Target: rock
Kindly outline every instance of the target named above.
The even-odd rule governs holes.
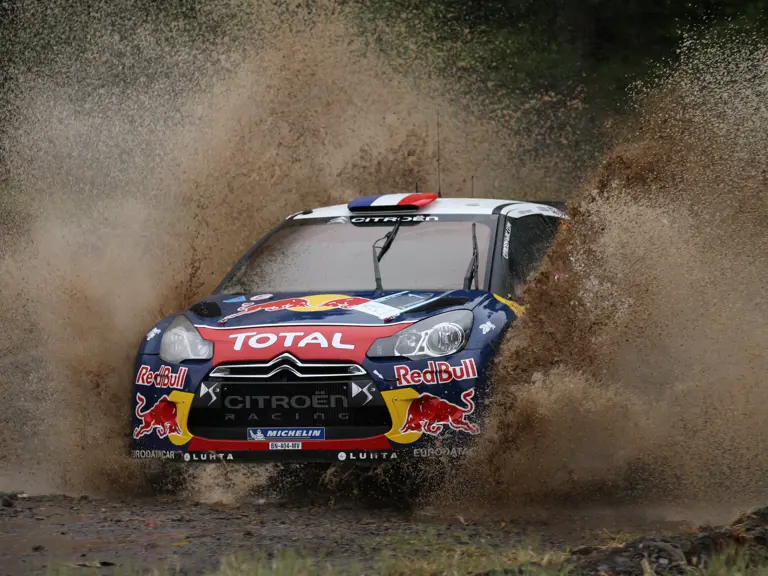
[[[585,546],[580,546],[573,549],[569,552],[573,556],[587,556],[595,551],[595,547],[587,545],[583,545]]]
[[[639,549],[650,552],[647,554],[651,560],[657,562],[662,559],[666,560],[666,563],[671,565],[685,563],[686,559],[679,545],[669,543],[662,541],[654,541],[641,544]]]
[[[45,550],[45,547],[42,545],[37,545],[33,546],[32,550],[36,552],[41,552]]]
[[[697,537],[690,541],[686,542],[682,548],[684,551],[687,561],[691,562],[703,557],[708,557],[716,553],[718,547],[714,539],[706,534]]]
[[[686,559],[680,547],[673,543],[661,540],[636,540],[619,548],[600,550],[576,563],[576,572],[583,574],[613,574],[617,576],[643,576],[644,572],[643,562],[646,560],[652,571],[661,574],[684,574],[687,564]]]
[[[14,493],[0,492],[0,500],[3,507],[10,507],[14,506],[15,502],[21,495]]]
[[[734,520],[733,525],[740,525],[746,527],[763,527],[768,525],[768,507],[757,509],[740,516],[735,522]]]

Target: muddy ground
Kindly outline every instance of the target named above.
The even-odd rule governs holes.
[[[497,518],[477,522],[427,509],[407,512],[368,507],[353,503],[295,505],[287,502],[251,500],[232,506],[197,504],[174,497],[121,500],[44,496],[6,495],[0,508],[0,574],[43,574],[57,567],[81,568],[89,573],[109,573],[128,568],[173,568],[185,574],[200,574],[217,569],[222,556],[269,554],[281,549],[292,549],[309,556],[318,557],[336,567],[349,569],[358,564],[366,573],[379,573],[387,557],[400,557],[470,548],[478,553],[504,555],[515,549],[533,547],[540,554],[563,552],[585,546],[605,546],[639,535],[679,533],[687,528],[684,522],[652,520],[618,510],[560,513],[558,518],[539,516]]]

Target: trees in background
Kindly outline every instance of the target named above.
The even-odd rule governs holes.
[[[766,0],[401,0],[359,0],[369,10],[402,19],[405,13],[429,27],[435,41],[445,40],[447,53],[453,52],[459,64],[490,81],[524,93],[553,93],[571,95],[585,89],[591,102],[610,107],[620,104],[627,85],[647,75],[654,64],[673,59],[685,32],[700,33],[726,25],[765,29]]]

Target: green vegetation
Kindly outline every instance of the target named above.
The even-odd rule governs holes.
[[[287,550],[281,551],[273,555],[262,554],[254,557],[232,556],[222,559],[220,568],[209,576],[357,576],[363,574],[382,576],[430,576],[434,575],[455,576],[481,573],[485,575],[502,574],[504,570],[513,567],[522,575],[558,575],[568,572],[561,565],[566,556],[562,554],[540,554],[529,548],[518,548],[505,551],[486,549],[482,547],[441,545],[433,548],[416,549],[410,545],[407,552],[396,548],[382,554],[378,559],[374,556],[365,566],[355,563],[340,563]],[[114,574],[121,576],[171,576],[177,573],[174,569],[146,570],[116,568]],[[78,567],[61,567],[49,572],[49,576],[72,576],[80,573]]]
[[[630,96],[637,84],[653,85],[656,78],[675,63],[685,42],[711,34],[747,31],[763,35],[768,29],[768,13],[762,0],[709,0],[689,2],[662,0],[346,0],[359,8],[362,33],[411,78],[442,77],[441,87],[453,90],[460,109],[470,109],[477,118],[490,118],[519,142],[523,154],[532,161],[566,157],[575,181],[599,160],[636,102]]]
[[[395,551],[366,567],[356,564],[341,566],[326,559],[312,557],[287,550],[271,555],[263,555],[250,558],[234,556],[223,558],[219,569],[209,576],[357,576],[362,574],[382,576],[498,576],[514,574],[521,576],[559,576],[567,574],[574,576],[579,574],[578,565],[572,566],[566,562],[567,554],[541,554],[528,547],[494,553],[471,547],[428,549],[406,553]],[[768,576],[768,560],[753,561],[746,551],[728,550],[714,557],[703,566],[688,566],[669,573],[654,571],[648,561],[643,561],[640,568],[645,576],[688,573],[692,576]],[[174,570],[135,570],[117,567],[113,573],[117,576],[169,576],[178,573]],[[81,573],[77,567],[62,567],[49,571],[49,576],[70,576]],[[93,568],[82,568],[83,573],[91,573]]]
[[[378,21],[403,32],[389,49],[420,53],[428,46],[439,55],[443,66],[460,72],[479,85],[520,95],[546,94],[580,99],[596,108],[607,110],[621,108],[629,85],[644,78],[660,63],[674,60],[685,33],[702,33],[726,26],[767,30],[765,4],[762,0],[703,0],[695,2],[668,0],[460,0],[356,0],[370,17],[369,22]]]
[[[481,116],[497,118],[512,131],[534,133],[546,156],[552,145],[599,154],[600,129],[628,110],[627,88],[650,77],[658,66],[675,60],[685,34],[701,34],[727,26],[768,31],[764,0],[335,0],[335,4],[357,10],[362,32],[377,48],[393,56],[392,65],[409,68],[412,78],[440,75],[462,96],[462,106],[470,106]],[[0,97],[0,143],[19,77],[49,68],[68,71],[84,92],[98,92],[101,82],[109,82],[136,91],[173,73],[176,78],[186,69],[190,84],[228,72],[219,59],[219,49],[239,52],[259,42],[258,23],[263,19],[250,0],[199,1],[175,0],[160,3],[143,0],[108,3],[98,0],[85,0],[76,3],[53,0],[21,8],[0,7]],[[324,0],[283,3],[279,0],[275,4],[288,22],[300,12],[313,13],[329,4]],[[122,58],[106,57],[118,42]],[[181,53],[195,66],[178,66]],[[2,179],[4,150],[0,144],[0,180]],[[196,73],[202,67],[209,71],[204,76]],[[162,55],[176,53],[172,60]]]

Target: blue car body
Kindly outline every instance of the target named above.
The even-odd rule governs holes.
[[[489,397],[488,371],[505,331],[523,311],[520,289],[551,245],[565,215],[560,205],[502,200],[439,199],[433,194],[401,194],[360,198],[348,204],[292,214],[244,255],[212,295],[159,322],[140,343],[134,376],[132,449],[134,457],[171,459],[187,462],[240,461],[362,461],[394,459],[405,456],[463,455],[482,428],[482,415]]]

